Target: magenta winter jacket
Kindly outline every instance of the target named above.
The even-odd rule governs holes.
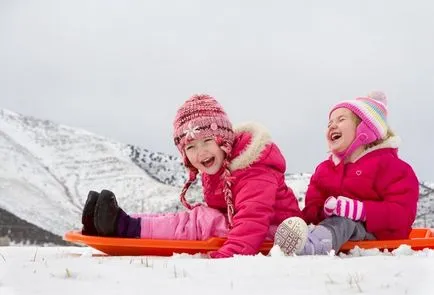
[[[271,142],[268,132],[256,124],[247,124],[235,129],[236,135],[233,147],[232,158],[230,162],[230,168],[233,179],[232,189],[235,212],[233,219],[233,227],[229,232],[227,241],[217,252],[214,256],[223,257],[229,257],[238,254],[246,255],[257,254],[261,245],[265,239],[270,227],[279,225],[283,220],[291,216],[302,216],[297,200],[292,190],[286,185],[284,175],[286,167],[285,160],[277,146]],[[205,200],[209,207],[225,212],[227,207],[222,191],[222,182],[219,174],[212,175],[202,174],[202,181]]]
[[[312,177],[306,195],[306,204],[303,212],[306,222],[316,224],[324,219],[323,209],[324,201],[330,196],[343,196],[363,201],[366,211],[366,229],[378,239],[401,239],[408,238],[413,223],[415,219],[419,194],[419,183],[412,168],[405,162],[398,158],[397,152],[398,140],[395,136],[382,144],[369,149],[351,163],[339,163],[333,156],[319,165]]]

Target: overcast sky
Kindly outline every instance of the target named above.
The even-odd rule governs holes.
[[[285,155],[289,172],[312,172],[317,164],[327,157],[325,131],[330,107],[341,100],[363,95],[374,89],[384,90],[389,98],[389,123],[402,140],[400,155],[413,166],[420,179],[434,181],[434,4],[431,0],[423,1],[392,0],[334,1],[186,0],[111,1],[105,0],[80,0],[14,1],[0,0],[0,107],[21,113],[84,129],[122,142],[140,145],[151,150],[177,154],[172,138],[172,122],[177,108],[193,93],[210,93],[221,102],[235,125],[247,121],[259,121],[267,127]]]

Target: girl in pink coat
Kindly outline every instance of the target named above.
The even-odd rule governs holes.
[[[293,216],[302,216],[297,200],[293,192],[285,183],[285,160],[277,146],[271,141],[269,133],[262,127],[252,123],[233,128],[224,110],[215,99],[207,95],[196,95],[189,99],[179,108],[174,121],[174,141],[189,172],[189,178],[180,195],[181,202],[190,210],[184,212],[160,214],[140,214],[128,215],[118,206],[114,194],[106,189],[100,193],[90,192],[83,211],[83,234],[106,236],[154,239],[203,240],[213,237],[227,237],[227,240],[219,250],[210,253],[210,257],[215,258],[231,257],[236,254],[247,255],[257,254],[261,245],[267,238],[272,240],[278,225],[287,218]],[[201,176],[205,204],[190,205],[186,200],[185,196],[189,187],[196,179],[200,172]]]
[[[408,237],[415,219],[419,192],[418,180],[411,166],[398,157],[399,139],[394,136],[387,123],[387,97],[381,92],[374,92],[370,95],[353,100],[340,102],[330,110],[326,138],[331,154],[329,159],[319,164],[311,178],[306,195],[305,206],[303,210],[304,220],[291,218],[284,221],[279,227],[274,241],[286,254],[327,254],[333,249],[337,253],[342,245],[349,240],[392,239],[404,239]],[[308,230],[306,223],[311,223],[315,225]]]

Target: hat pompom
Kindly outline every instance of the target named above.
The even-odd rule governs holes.
[[[371,91],[368,95],[368,97],[379,102],[385,106],[387,106],[387,98],[384,92],[380,91]]]

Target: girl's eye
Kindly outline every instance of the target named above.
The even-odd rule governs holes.
[[[186,150],[190,150],[194,147],[192,146],[188,146],[184,149]]]
[[[212,138],[208,138],[203,141],[208,142],[209,142],[213,140]]]

